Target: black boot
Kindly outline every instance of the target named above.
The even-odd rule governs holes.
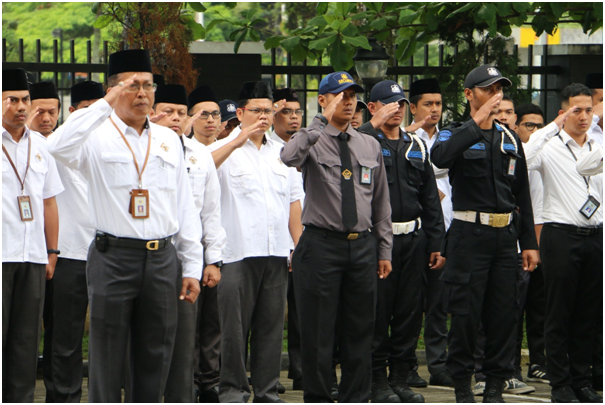
[[[397,403],[401,402],[398,396],[389,386],[387,381],[387,377],[386,368],[372,372],[372,377],[371,400],[374,403]]]
[[[401,363],[397,363],[390,366],[389,384],[393,390],[398,396],[402,403],[425,403],[424,397],[420,394],[413,392],[408,385],[407,380],[411,367]]]
[[[459,379],[452,377],[452,381],[454,385],[455,390],[456,402],[459,403],[475,403],[474,393],[471,388],[471,380],[472,376]]]
[[[486,386],[484,391],[483,400],[484,403],[504,403],[502,395],[505,379],[503,378],[491,376],[487,376],[486,382]]]

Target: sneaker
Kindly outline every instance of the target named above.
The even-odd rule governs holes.
[[[517,379],[518,381],[523,382],[524,380],[522,376],[522,370],[520,366],[515,366],[513,374],[513,378]]]
[[[473,392],[475,396],[482,396],[484,392],[486,384],[486,382],[484,381],[481,381],[477,382],[473,389]]]
[[[416,370],[410,370],[407,379],[407,383],[409,387],[422,388],[427,387],[428,385],[427,381],[421,378],[418,374]]]
[[[504,388],[504,393],[511,394],[526,394],[531,393],[536,391],[535,387],[529,386],[523,382],[520,381],[515,378],[512,378],[505,381]]]
[[[527,382],[538,382],[548,384],[549,380],[544,366],[538,364],[534,364],[529,367],[527,377]]]

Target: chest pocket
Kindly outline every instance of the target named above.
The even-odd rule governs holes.
[[[375,178],[374,180],[375,171],[374,169],[379,165],[378,161],[374,158],[359,158],[358,160],[360,167],[360,173],[363,167],[365,167],[371,169],[371,184],[367,184],[361,183],[361,179],[360,177],[355,180],[360,183],[363,186],[370,187],[374,184]],[[361,172],[360,174],[357,176],[361,176]]]
[[[341,162],[339,156],[327,155],[318,155],[317,159],[319,164],[320,174],[321,180],[324,182],[336,184],[340,184],[340,176]]]
[[[392,167],[394,166],[393,158],[390,156],[383,156],[383,159],[387,177],[387,180],[389,184],[393,183],[395,177],[393,171],[396,168]]]
[[[172,154],[168,155],[168,154],[163,153],[155,157],[156,165],[157,180],[157,184],[158,188],[166,190],[175,190],[177,183],[177,175],[176,177],[177,164],[175,160],[177,157]]]
[[[234,192],[236,194],[249,194],[253,191],[253,187],[254,179],[253,172],[251,168],[243,165],[230,164],[229,169],[229,178],[231,189],[230,191]]]
[[[192,193],[195,197],[204,196],[205,185],[207,176],[206,170],[200,170],[195,167],[191,167],[188,176]]]
[[[278,194],[283,196],[287,194],[289,190],[288,173],[288,167],[283,164],[279,163],[273,163],[272,166],[272,171],[274,175],[271,181],[275,184],[275,190]]]
[[[135,187],[137,184],[137,179],[136,172],[132,158],[132,155],[123,153],[107,152],[102,152],[101,159],[103,160],[106,171],[106,179],[110,186],[121,187],[128,186]]]
[[[483,149],[470,149],[466,150],[463,154],[464,160],[464,165],[463,172],[465,176],[472,177],[483,177],[487,175],[488,164],[487,159],[487,153],[485,149],[485,145],[483,143]]]
[[[408,183],[415,186],[421,186],[423,183],[422,175],[422,171],[418,169],[418,165],[416,162],[412,162],[412,160],[419,160],[420,164],[423,162],[419,159],[411,159],[408,162],[406,158],[407,163],[406,167]]]
[[[507,155],[502,155],[502,160],[503,174],[505,178],[513,180],[516,178],[517,167],[519,163],[520,155],[512,151],[508,151]]]

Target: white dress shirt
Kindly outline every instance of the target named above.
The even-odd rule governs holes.
[[[447,169],[441,169],[432,165],[435,175],[437,187],[445,196],[441,201],[442,209],[444,220],[445,229],[448,230],[453,218],[453,208],[451,198],[451,186],[449,182],[448,171]],[[438,128],[432,138],[429,137],[427,132],[421,128],[415,131],[415,132],[420,138],[426,142],[428,151],[430,151],[434,143],[438,137]]]
[[[591,151],[579,157],[576,166],[577,170],[581,175],[586,176],[591,176],[603,173],[603,145],[595,145],[595,148]]]
[[[21,217],[17,197],[22,195],[21,185],[9,161],[3,151],[2,156],[2,262],[26,262],[42,264],[48,264],[47,249],[44,227],[44,199],[51,198],[61,193],[64,189],[57,171],[55,161],[48,151],[46,139],[40,134],[27,128],[17,144],[11,135],[2,127],[2,143],[13,161],[22,180],[26,171],[28,156],[28,143],[31,138],[30,166],[24,181],[24,194],[30,197],[30,203],[33,215],[33,221],[21,221]]]
[[[269,138],[260,149],[249,139],[244,146],[235,150],[218,170],[219,179],[221,186],[221,200],[222,222],[228,237],[223,259],[225,263],[232,263],[248,257],[265,257],[269,256],[288,257],[290,253],[289,222],[290,204],[303,198],[303,192],[300,184],[296,179],[296,169],[285,166],[280,159],[281,145]]]
[[[602,224],[603,220],[602,206],[597,209],[590,219],[583,216],[579,211],[588,199],[587,187],[583,177],[576,171],[576,162],[566,145],[570,147],[577,159],[596,147],[594,140],[588,135],[585,144],[580,147],[563,129],[559,133],[561,137],[556,136],[559,131],[557,126],[554,122],[533,133],[529,140],[524,146],[528,169],[540,171],[544,185],[543,212],[542,218],[544,223],[554,222],[584,227]],[[590,194],[602,204],[603,197],[602,186],[602,173],[589,178]]]
[[[539,225],[544,223],[542,216],[544,199],[543,194],[543,185],[542,178],[540,172],[533,170],[528,170],[528,174],[530,193],[532,205],[532,209],[534,218],[534,224]]]
[[[589,130],[588,129],[588,133],[593,140],[599,145],[603,145],[603,132],[602,128],[597,124],[600,120],[600,118],[595,114],[594,113],[591,126]]]
[[[181,141],[172,130],[152,123],[140,135],[120,119],[103,98],[87,108],[74,112],[49,141],[49,150],[55,158],[67,166],[80,171],[87,181],[91,224],[96,229],[116,236],[150,240],[174,236],[177,254],[183,263],[183,277],[201,278],[203,253],[199,215],[194,204],[186,171]],[[128,141],[135,155],[140,169],[144,163],[148,142],[151,142],[149,159],[142,177],[142,188],[149,191],[149,219],[135,219],[128,211],[131,190],[138,188],[138,175],[131,152],[110,120],[110,116]]]
[[[240,133],[241,131],[241,126],[237,126],[228,136],[220,140],[215,141],[215,142],[210,145],[207,146],[207,147],[211,153],[228,143],[235,139]]]
[[[185,153],[185,163],[195,204],[201,218],[202,228],[202,242],[205,252],[205,265],[213,264],[223,260],[223,250],[225,246],[226,234],[221,224],[220,191],[220,186],[216,169],[211,153],[206,146],[195,139],[184,137]]]

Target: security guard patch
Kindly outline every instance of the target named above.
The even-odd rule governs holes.
[[[503,145],[503,149],[509,151],[515,151],[515,146],[513,144],[509,143],[504,143]]]
[[[475,150],[485,150],[485,144],[483,143],[477,143],[473,145],[468,149]]]
[[[387,157],[391,156],[391,151],[388,149],[382,149],[382,154],[383,156],[387,156]]]
[[[411,151],[406,155],[410,158],[413,158],[422,159],[423,155],[421,151]]]
[[[449,140],[452,134],[451,131],[447,130],[442,130],[439,134],[438,141],[443,142]]]

